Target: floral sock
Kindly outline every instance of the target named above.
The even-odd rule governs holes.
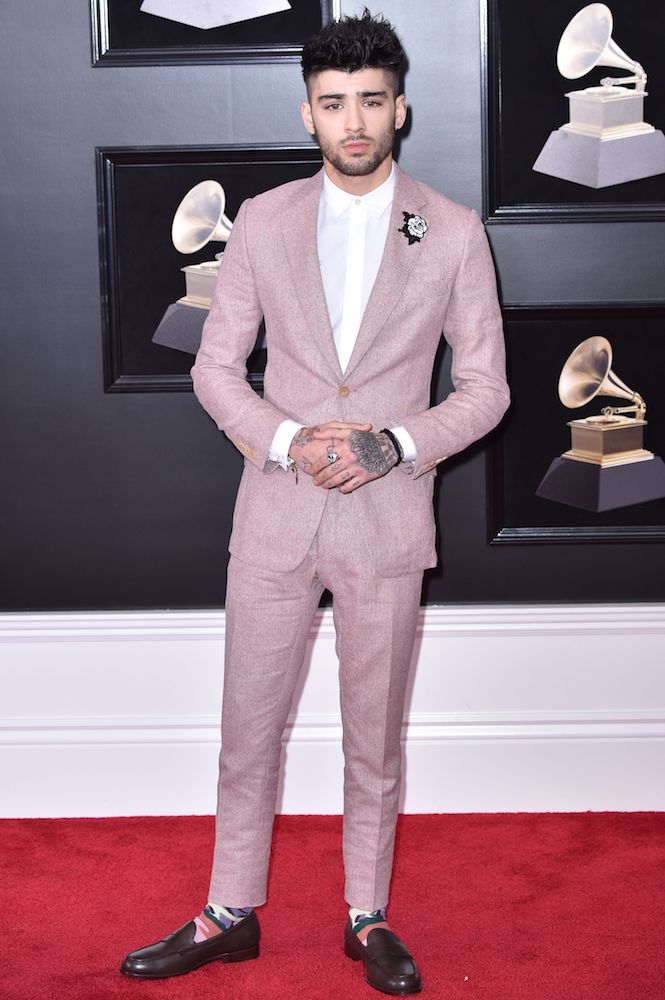
[[[244,908],[228,907],[208,902],[201,914],[194,918],[196,929],[194,943],[199,943],[225,932],[253,912],[251,907]]]
[[[389,929],[386,919],[386,908],[370,911],[366,911],[351,907],[349,913],[353,931],[364,946],[367,946],[367,937],[372,930],[380,928],[385,929]]]

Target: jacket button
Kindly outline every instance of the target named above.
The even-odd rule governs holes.
[[[345,385],[342,385],[339,390],[339,395],[343,397],[347,397],[349,395],[350,391],[349,387]]]

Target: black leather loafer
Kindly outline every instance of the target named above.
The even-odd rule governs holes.
[[[393,932],[381,927],[371,930],[364,946],[353,932],[350,919],[345,926],[344,941],[344,952],[350,959],[363,961],[365,968],[365,980],[369,985],[386,994],[401,996],[419,992],[421,988],[421,977],[416,963],[405,945]]]
[[[260,930],[257,915],[252,911],[248,916],[228,930],[205,941],[195,943],[196,924],[192,920],[159,942],[130,953],[123,960],[120,971],[126,975],[145,979],[161,979],[184,974],[212,961],[237,962],[257,958],[259,953]]]

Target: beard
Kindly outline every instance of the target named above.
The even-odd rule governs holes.
[[[322,154],[339,173],[348,176],[365,176],[374,172],[391,153],[395,139],[395,128],[391,127],[381,134],[375,141],[361,134],[352,138],[347,138],[343,143],[333,144],[328,142],[315,130],[314,134]],[[349,143],[355,141],[365,141],[370,143],[370,149],[364,154],[344,155],[343,148],[344,143]]]

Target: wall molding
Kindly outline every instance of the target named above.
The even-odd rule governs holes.
[[[534,605],[471,605],[429,606],[421,609],[418,630],[420,635],[443,637],[450,635],[465,636],[575,635],[586,634],[665,635],[665,604],[660,603],[616,604]],[[0,613],[0,642],[23,640],[52,640],[58,638],[73,640],[107,639],[113,641],[164,638],[190,640],[194,639],[223,638],[225,633],[225,613],[222,609],[194,611],[47,612]],[[332,611],[325,609],[316,613],[311,634],[334,634]]]
[[[665,809],[662,769],[665,761],[665,677],[662,668],[665,604],[615,605],[438,606],[421,609],[416,655],[403,730],[405,776],[402,809],[409,812],[538,811],[598,809]],[[4,696],[0,716],[0,776],[4,790],[0,816],[176,814],[213,812],[219,738],[219,696],[223,667],[224,611],[182,611],[0,614],[1,680]],[[284,736],[284,771],[278,809],[283,812],[340,812],[342,760],[332,616],[328,608],[316,614],[310,638],[309,659]]]
[[[427,744],[474,740],[494,741],[509,740],[569,740],[630,739],[665,740],[665,710],[586,711],[572,709],[564,712],[467,712],[411,713],[403,723],[402,742]],[[130,721],[126,716],[50,717],[13,717],[0,715],[0,746],[149,744],[219,744],[219,716],[132,716]],[[284,745],[294,742],[341,743],[342,729],[339,715],[335,713],[291,714],[283,739]]]

